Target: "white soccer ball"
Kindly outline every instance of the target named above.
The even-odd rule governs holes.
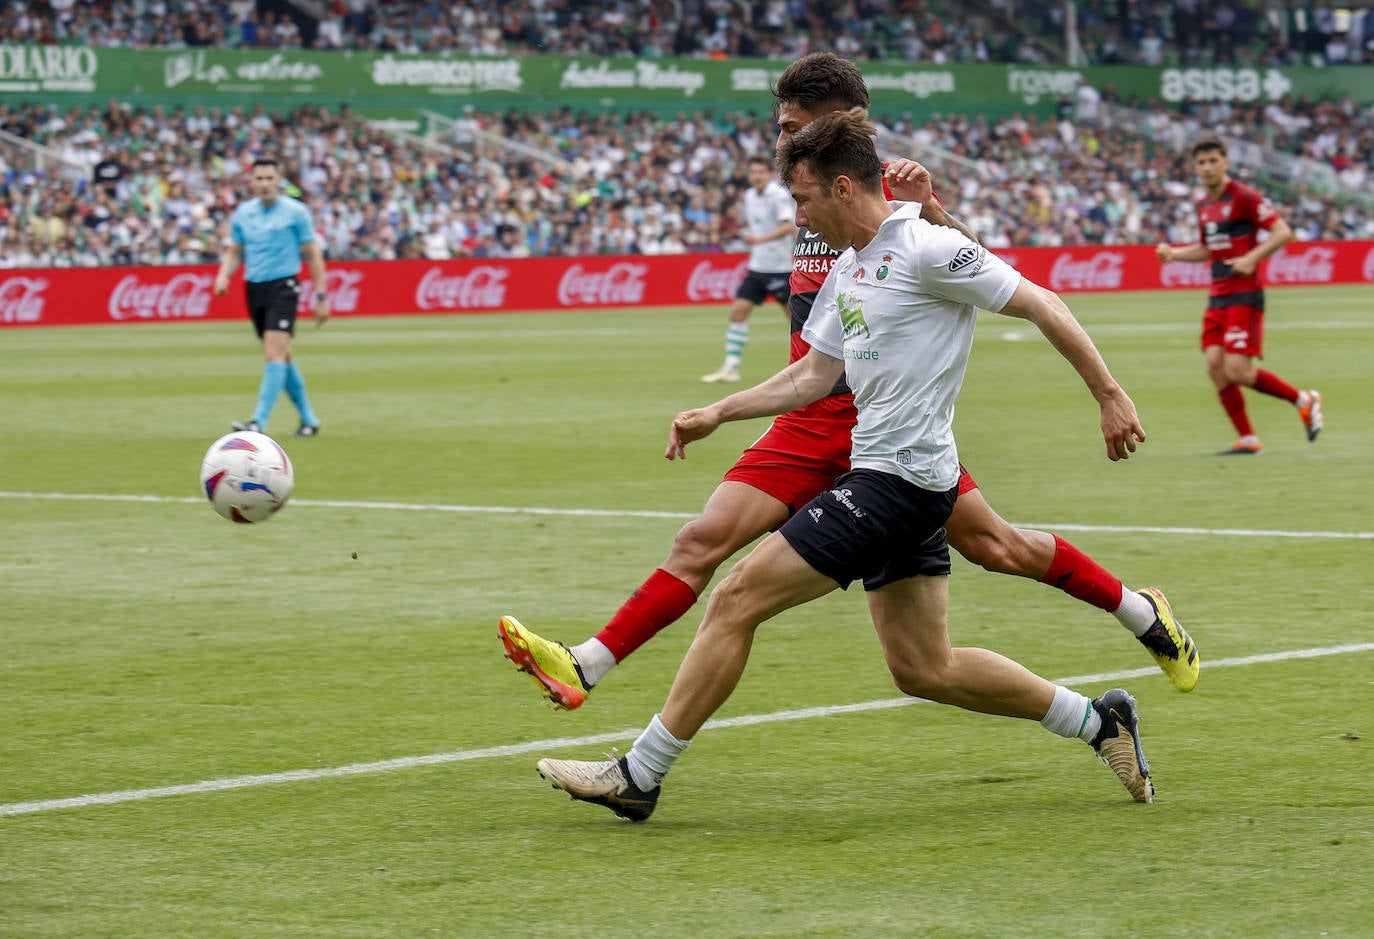
[[[287,503],[294,485],[294,475],[292,465],[285,451],[276,441],[264,434],[250,431],[236,431],[220,438],[211,445],[204,458],[200,474],[202,488],[211,505],[224,518],[235,522],[250,523],[263,521],[279,510]]]

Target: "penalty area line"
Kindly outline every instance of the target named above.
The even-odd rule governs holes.
[[[175,796],[227,791],[286,783],[369,775],[383,772],[610,743],[635,739],[641,731],[637,728],[577,737],[560,737],[508,745],[398,758],[326,768],[295,770],[269,774],[237,776],[180,785],[99,793],[67,798],[0,804],[0,817],[5,817],[140,801]],[[712,720],[703,725],[706,731],[896,708],[928,702],[919,698],[904,697],[841,705],[824,706]],[[1233,657],[1204,663],[1205,670],[1374,651],[1374,642]],[[1068,685],[1110,682],[1156,674],[1154,666],[1056,679],[1055,683]]]
[[[665,519],[693,519],[700,513],[645,510],[623,510],[526,506],[486,506],[434,503],[292,499],[290,505],[300,507],[445,513]],[[1016,522],[1017,527],[1092,533],[1125,534],[1144,534],[1333,540],[1374,540],[1374,532],[1151,526],[1098,525],[1045,522]],[[155,495],[0,491],[0,499],[196,504],[205,502],[201,497],[172,497]]]

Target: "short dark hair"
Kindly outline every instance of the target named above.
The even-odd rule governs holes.
[[[758,153],[750,156],[747,160],[746,165],[753,165],[757,164],[767,166],[771,171],[774,167],[774,158],[766,154]]]
[[[840,175],[848,176],[859,188],[872,192],[882,193],[882,165],[874,140],[876,129],[867,119],[867,111],[860,106],[848,110],[821,115],[784,142],[779,149],[777,164],[781,179],[790,186],[793,175],[799,166],[806,163],[826,188]]]
[[[871,105],[868,90],[861,72],[853,63],[831,52],[816,52],[802,57],[788,66],[773,86],[773,94],[777,103],[793,104],[813,114],[859,107],[866,109]]]
[[[255,169],[261,166],[269,166],[280,170],[280,166],[278,160],[273,157],[264,156],[253,159],[252,168]]]
[[[1218,151],[1222,157],[1226,157],[1226,145],[1223,139],[1217,134],[1209,133],[1196,140],[1189,148],[1189,158],[1194,159],[1203,152]]]

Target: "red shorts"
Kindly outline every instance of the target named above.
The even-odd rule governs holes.
[[[849,419],[798,418],[788,414],[777,418],[766,433],[747,448],[723,479],[745,483],[781,501],[793,512],[832,487],[835,479],[849,470],[853,421]],[[961,464],[957,490],[960,495],[977,488],[977,484]]]
[[[745,483],[781,501],[793,512],[830,487],[837,477],[848,471],[853,423],[851,419],[798,418],[788,413],[777,418],[765,434],[752,444],[725,475],[723,479]]]
[[[1263,321],[1263,311],[1253,306],[1239,305],[1219,308],[1209,308],[1204,314],[1201,345],[1204,350],[1213,346],[1221,346],[1229,353],[1262,357]]]

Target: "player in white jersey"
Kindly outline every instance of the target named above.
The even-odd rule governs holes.
[[[789,283],[796,230],[793,220],[794,208],[790,193],[776,180],[771,157],[757,154],[748,160],[747,175],[749,186],[741,200],[743,239],[750,247],[746,276],[736,291],[725,336],[725,358],[720,369],[701,378],[707,383],[726,383],[739,381],[739,369],[749,334],[748,318],[753,309],[772,296],[786,315],[790,296]]]
[[[639,822],[655,808],[663,778],[712,713],[729,697],[743,672],[757,625],[785,610],[862,580],[888,666],[898,688],[907,694],[979,712],[1036,720],[1055,735],[1087,741],[1139,802],[1152,802],[1153,786],[1139,740],[1135,698],[1116,688],[1094,700],[1039,677],[1010,659],[984,649],[951,647],[947,626],[949,554],[943,526],[955,503],[960,468],[951,425],[979,307],[1032,321],[1077,371],[1099,404],[1108,458],[1125,460],[1144,436],[1135,408],[1063,301],[960,234],[922,221],[917,205],[893,206],[883,196],[879,161],[863,108],[818,117],[779,148],[779,172],[796,200],[796,221],[841,250],[802,333],[812,347],[805,356],[761,384],[676,418],[669,440],[669,456],[683,456],[686,444],[709,435],[721,422],[783,413],[826,395],[842,373],[853,390],[859,417],[853,436],[852,468],[740,561],[711,595],[704,618],[665,703],[625,756],[613,761],[540,760],[538,770],[558,788]]]

